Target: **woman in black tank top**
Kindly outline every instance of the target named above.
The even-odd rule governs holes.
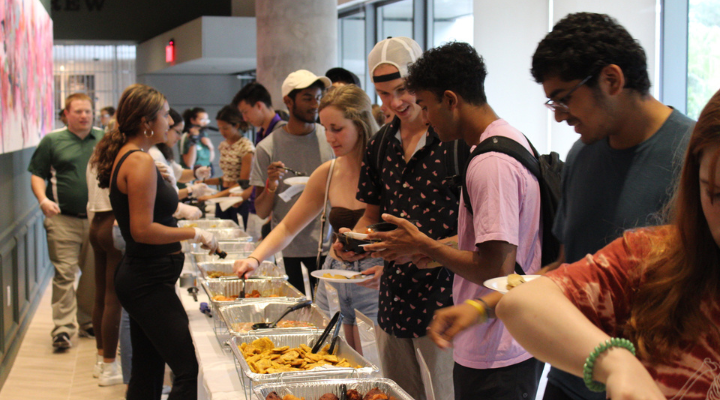
[[[145,151],[155,144],[163,142],[172,120],[169,116],[169,106],[164,96],[156,90],[144,85],[136,84],[128,87],[122,95],[116,113],[117,123],[115,128],[104,136],[96,148],[97,157],[92,161],[98,173],[99,187],[110,187],[110,198],[114,213],[126,244],[126,252],[115,276],[115,288],[119,300],[130,316],[131,338],[133,348],[132,371],[126,399],[160,399],[166,362],[176,375],[169,399],[196,399],[198,367],[193,344],[188,327],[188,318],[174,288],[183,266],[184,256],[180,251],[180,240],[199,240],[211,251],[217,250],[217,241],[210,233],[194,228],[178,228],[172,216],[179,204],[176,190],[163,180],[152,159]]]

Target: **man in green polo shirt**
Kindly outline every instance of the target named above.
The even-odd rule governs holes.
[[[103,131],[92,127],[93,116],[91,99],[86,94],[76,93],[66,98],[64,114],[67,118],[67,127],[50,133],[43,138],[33,154],[28,170],[31,174],[31,186],[45,216],[44,226],[47,232],[49,255],[55,269],[52,290],[52,304],[54,327],[52,334],[54,347],[61,351],[72,346],[70,339],[80,328],[80,336],[93,336],[92,315],[94,300],[94,259],[89,240],[89,223],[86,212],[88,197],[86,177],[86,168],[95,146],[103,135]],[[78,269],[81,274],[77,292],[74,285]]]

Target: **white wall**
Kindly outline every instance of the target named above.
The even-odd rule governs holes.
[[[540,152],[557,151],[564,159],[572,144],[580,137],[566,124],[558,124],[543,105],[546,100],[541,85],[535,83],[530,74],[531,58],[539,42],[555,23],[570,13],[583,11],[605,13],[615,18],[641,43],[647,54],[650,79],[653,85],[659,82],[658,53],[657,39],[659,34],[659,8],[656,0],[606,0],[601,2],[594,0],[508,0],[500,2],[493,0],[474,0],[474,29],[475,47],[485,59],[488,69],[486,88],[489,102],[500,116],[525,133]],[[650,92],[657,97],[658,87],[653,87]]]

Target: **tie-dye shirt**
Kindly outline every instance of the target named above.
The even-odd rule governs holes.
[[[430,127],[426,134],[424,146],[418,149],[407,163],[404,158],[404,151],[398,135],[400,121],[397,117],[388,128],[385,150],[380,148],[382,130],[370,141],[363,161],[356,198],[361,202],[380,206],[381,212],[408,219],[417,220],[416,224],[421,231],[432,238],[437,239],[453,236],[457,233],[458,198],[443,181],[448,175],[445,158],[453,149],[451,143],[442,143]],[[422,270],[410,263],[403,265],[386,265],[380,284],[378,322],[383,331],[400,338],[409,338],[425,336],[427,327],[432,319],[435,310],[453,305],[452,294],[453,273],[444,267]],[[379,172],[376,167],[378,151],[384,152]]]
[[[633,289],[641,284],[642,278],[634,279],[632,272],[649,252],[652,236],[669,231],[667,227],[640,229],[626,232],[624,237],[617,239],[593,255],[589,255],[575,264],[567,264],[547,275],[551,279],[563,290],[565,294],[592,323],[612,337],[622,337],[623,327],[629,317],[633,300]],[[679,358],[663,364],[652,364],[645,360],[641,360],[668,399],[686,400],[705,399],[720,399],[720,338],[709,329],[705,332],[697,332],[698,340],[688,349],[682,352]],[[720,326],[720,306],[717,299],[707,300],[701,304],[701,309],[715,327]]]

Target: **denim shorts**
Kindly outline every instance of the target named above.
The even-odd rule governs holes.
[[[377,324],[379,291],[375,289],[366,288],[353,283],[341,284],[343,283],[330,283],[337,290],[341,313],[344,317],[343,324],[356,325],[355,308],[371,319]],[[321,269],[340,269],[351,270],[361,272],[377,265],[383,265],[383,260],[376,258],[367,258],[351,264],[346,264],[333,258],[328,256]],[[318,286],[315,298],[315,303],[327,314],[329,314],[329,307],[326,290],[322,280]]]

